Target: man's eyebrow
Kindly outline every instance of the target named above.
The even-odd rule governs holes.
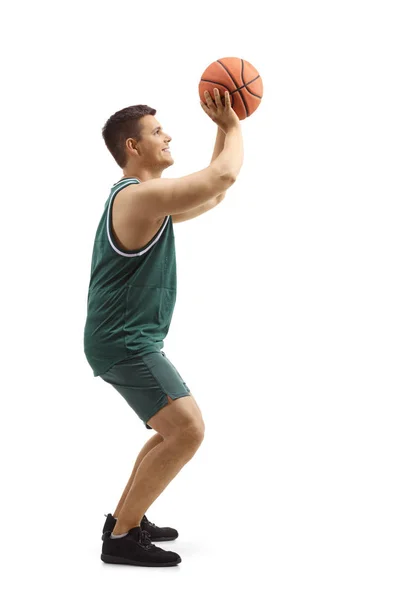
[[[157,129],[161,129],[161,126],[157,126],[152,132],[153,134]]]

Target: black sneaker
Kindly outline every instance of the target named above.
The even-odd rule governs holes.
[[[168,541],[175,540],[178,536],[178,531],[170,527],[159,527],[147,519],[146,515],[144,515],[140,524],[141,529],[146,530],[149,534],[151,540],[155,542],[162,541]],[[103,527],[102,538],[100,539],[105,540],[104,535],[106,531],[112,532],[116,524],[116,520],[110,512],[106,515],[106,520]]]
[[[111,538],[111,532],[105,532],[102,549],[101,560],[107,563],[154,567],[157,566],[175,566],[181,562],[181,557],[176,553],[171,551],[167,551],[151,543],[149,533],[139,527],[134,527],[128,531],[126,536],[119,538]]]

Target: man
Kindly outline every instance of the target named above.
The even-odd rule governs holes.
[[[240,121],[231,106],[229,92],[223,102],[216,88],[213,97],[207,92],[202,108],[219,127],[212,162],[207,168],[182,178],[162,179],[162,172],[174,163],[169,146],[171,139],[155,118],[156,111],[145,105],[128,107],[111,116],[102,130],[106,145],[123,172],[123,177],[112,188],[96,233],[93,250],[88,298],[88,309],[84,335],[84,352],[95,376],[100,376],[121,394],[148,428],[157,431],[141,450],[123,494],[113,515],[108,514],[104,527],[101,559],[105,562],[146,566],[172,566],[182,562],[179,555],[155,546],[150,540],[172,540],[179,535],[175,529],[158,527],[148,521],[145,512],[198,449],[204,437],[204,425],[201,412],[192,394],[176,369],[161,350],[170,325],[176,298],[176,269],[173,224],[196,217],[217,205],[238,176],[243,162],[243,145]]]

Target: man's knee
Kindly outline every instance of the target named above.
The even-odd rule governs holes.
[[[204,438],[205,429],[203,420],[200,422],[197,420],[188,424],[184,427],[176,430],[174,435],[177,440],[182,444],[188,447],[197,449],[201,444]]]
[[[204,437],[205,428],[202,416],[199,408],[192,395],[173,400],[167,395],[168,404],[157,412],[148,422],[152,428],[159,432],[165,438],[174,438],[177,443],[184,444],[195,447],[200,445]]]

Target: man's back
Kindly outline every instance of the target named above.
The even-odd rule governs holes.
[[[136,179],[128,177],[113,186],[98,227],[96,233],[93,249],[87,308],[87,316],[84,333],[84,349],[86,357],[93,370],[95,376],[103,374],[113,365],[132,356],[161,350],[171,322],[176,299],[176,262],[173,226],[171,216],[166,216],[152,239],[147,242],[144,247],[131,251],[121,248],[113,232],[111,215],[116,194],[128,186],[141,183]]]

